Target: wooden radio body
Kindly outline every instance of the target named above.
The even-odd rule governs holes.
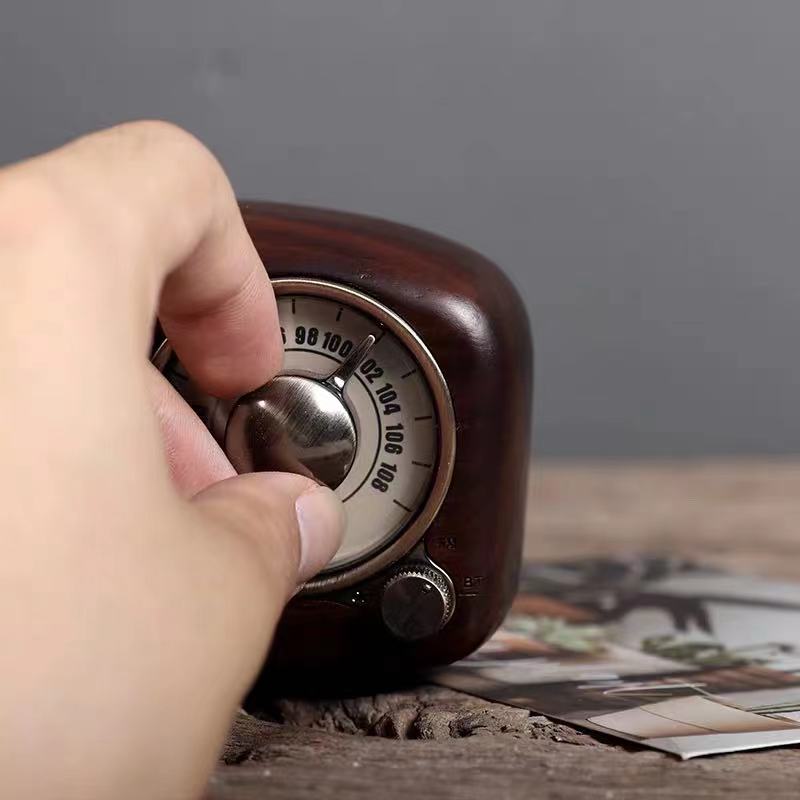
[[[396,561],[353,585],[316,594],[298,594],[289,604],[279,626],[264,673],[254,689],[250,702],[279,685],[316,686],[334,681],[361,685],[399,681],[424,669],[460,659],[482,644],[501,622],[516,591],[524,517],[529,454],[532,380],[532,345],[526,313],[514,287],[495,265],[471,250],[428,233],[369,217],[287,205],[242,202],[244,221],[272,278],[315,278],[352,288],[384,304],[413,328],[433,356],[449,388],[455,420],[455,452],[449,488],[437,513],[417,545]],[[381,615],[381,593],[396,571],[426,557],[449,577],[454,598],[451,618],[437,633],[414,641],[401,641],[388,630]]]

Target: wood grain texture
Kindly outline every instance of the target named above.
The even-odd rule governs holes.
[[[680,762],[671,756],[581,733],[528,712],[488,702],[443,689],[425,687],[374,696],[313,702],[286,699],[274,701],[265,719],[239,716],[207,794],[211,800],[247,800],[258,798],[409,798],[527,798],[627,800],[635,798],[795,798],[800,777],[800,748],[790,747]],[[800,580],[800,460],[652,464],[551,464],[538,468],[529,485],[531,504],[526,527],[526,556],[547,559],[639,551],[680,554],[728,568]]]

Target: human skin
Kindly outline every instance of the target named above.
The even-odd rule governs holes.
[[[45,155],[0,170],[0,439],[4,456],[0,474],[0,633],[0,769],[5,797],[42,798],[184,798],[201,794],[235,710],[261,666],[285,600],[332,557],[342,537],[343,512],[333,493],[300,476],[271,473],[238,476],[200,422],[148,362],[147,355],[156,314],[189,373],[206,392],[229,398],[260,386],[280,369],[282,350],[274,298],[266,272],[246,232],[227,178],[215,158],[195,138],[168,123],[139,121],[92,134]]]

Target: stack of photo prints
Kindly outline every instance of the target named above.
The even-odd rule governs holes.
[[[503,626],[480,650],[462,661],[436,672],[434,682],[492,700],[523,707],[565,722],[688,758],[704,755],[800,743],[800,585],[725,573],[669,558],[633,557],[524,565],[519,594]]]

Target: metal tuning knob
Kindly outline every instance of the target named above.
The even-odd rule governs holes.
[[[425,638],[436,633],[449,621],[454,609],[454,592],[449,578],[439,570],[423,565],[402,568],[391,577],[384,586],[381,604],[382,617],[387,627],[396,637],[405,641],[413,641]]]
[[[369,334],[330,375],[317,379],[299,375],[283,374],[238,400],[228,418],[224,439],[225,452],[237,472],[268,471],[291,472],[311,477],[335,489],[345,478],[354,461],[357,445],[356,426],[342,394],[346,384],[375,343],[376,337]]]

